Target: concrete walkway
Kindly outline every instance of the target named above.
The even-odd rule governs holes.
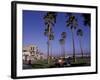
[[[23,69],[32,69],[32,66],[27,64],[23,64]]]

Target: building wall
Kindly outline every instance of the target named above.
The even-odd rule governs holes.
[[[37,46],[33,45],[27,45],[29,46],[24,46],[23,49],[23,56],[22,54],[23,58],[23,61],[26,65],[30,60],[32,64],[33,63],[34,63],[38,60],[42,59],[46,59],[46,58],[43,54],[42,55],[40,51],[39,53],[39,50]]]

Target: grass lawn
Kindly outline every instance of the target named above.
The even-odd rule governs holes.
[[[90,58],[88,57],[84,57],[83,59],[81,58],[76,58],[76,62],[72,62],[72,66],[90,66]]]
[[[56,68],[56,67],[58,67],[58,66],[54,65],[54,61],[52,60],[50,61],[50,63],[48,64],[47,60],[39,60],[35,62],[34,64],[32,64],[33,69],[37,69],[38,68],[39,69],[39,68],[54,68],[54,67]],[[71,61],[71,65],[69,66],[68,67],[75,67],[75,66],[90,66],[90,57],[85,57],[83,59],[79,57],[76,58],[76,62]],[[66,67],[67,67],[67,66]]]
[[[39,60],[34,64],[32,64],[32,67],[35,68],[48,68],[53,65],[53,64],[52,60],[50,64],[47,63],[47,60]]]

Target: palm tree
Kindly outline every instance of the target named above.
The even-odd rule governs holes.
[[[91,24],[91,15],[89,14],[84,14],[86,13],[82,14],[82,16],[84,19],[84,25],[88,25],[90,28]]]
[[[52,31],[49,38],[51,39],[49,40],[54,40],[54,33]],[[52,43],[50,43],[51,45],[50,50],[51,48],[50,52],[51,50],[50,54],[51,53],[50,55],[52,60]]]
[[[51,41],[54,35],[52,37],[52,31],[53,33],[52,28],[56,22],[56,13],[54,12],[47,12],[45,16],[44,14],[44,18],[42,19],[44,19],[45,27],[44,35],[47,36],[48,40],[47,42],[48,48],[47,52],[48,54],[47,53],[48,65],[50,62],[50,58],[49,60],[50,56],[50,39]]]
[[[80,29],[77,30],[77,35],[79,38],[80,47],[81,51],[82,59],[83,57],[83,53],[82,46],[81,42],[82,44],[81,39],[83,35],[83,31]]]
[[[62,32],[61,35],[61,40],[60,38],[59,42],[61,46],[61,53],[62,57],[65,57],[65,42],[66,36],[66,32]]]
[[[62,38],[65,39],[66,39],[66,32],[62,32],[61,35]]]
[[[64,39],[60,39],[59,42],[61,46],[61,55],[63,58],[64,54],[64,48],[65,40]]]
[[[72,14],[71,13],[68,17],[68,20],[66,22],[66,26],[69,27],[70,27],[72,33],[72,37],[73,47],[73,62],[77,61],[76,60],[75,54],[75,50],[74,37],[74,31],[77,27],[78,25],[76,17]]]
[[[65,57],[65,42],[66,36],[66,32],[62,32],[61,35],[62,38],[64,43],[63,46],[64,46],[63,49],[63,57]]]

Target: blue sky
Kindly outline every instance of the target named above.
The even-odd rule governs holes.
[[[24,46],[28,45],[33,44],[37,46],[38,46],[39,50],[45,54],[47,54],[47,38],[48,37],[44,36],[44,31],[45,27],[43,17],[46,13],[47,12],[41,11],[37,11],[23,10],[23,46]],[[59,55],[61,51],[60,47],[61,49],[61,47],[59,43],[59,40],[61,36],[61,32],[65,31],[67,34],[65,48],[66,54],[72,54],[73,49],[72,48],[72,34],[70,28],[66,27],[65,20],[66,22],[67,17],[65,13],[61,12],[60,12],[58,13],[57,14],[57,18],[56,18],[57,20],[55,26],[53,26],[54,35],[55,37],[53,41],[52,42],[52,53],[55,55]],[[80,13],[75,13],[76,16],[78,20],[78,26],[76,30],[74,32],[75,45],[76,53],[80,53],[80,48],[78,38],[76,34],[77,29],[80,28],[83,30],[82,45],[82,46],[84,53],[86,53],[90,52],[90,27],[88,26],[84,26],[83,23],[83,16],[82,18],[81,13],[79,14]]]

